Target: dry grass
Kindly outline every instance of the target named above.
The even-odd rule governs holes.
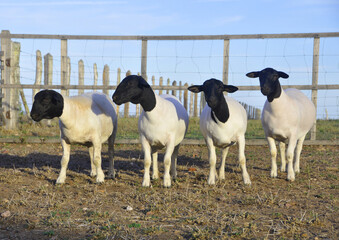
[[[72,148],[72,154],[65,185],[54,185],[60,169],[61,147],[57,144],[0,144],[0,214],[9,211],[11,215],[7,217],[0,217],[0,239],[182,239],[339,239],[339,222],[338,148],[334,146],[305,146],[302,154],[301,165],[301,173],[296,176],[296,182],[286,182],[286,173],[279,173],[278,178],[274,179],[269,178],[270,168],[268,146],[246,146],[249,173],[252,181],[252,187],[243,185],[236,158],[237,154],[236,146],[230,149],[226,169],[226,180],[218,182],[215,186],[207,186],[207,179],[209,171],[206,146],[187,146],[181,148],[178,161],[178,178],[170,189],[162,188],[162,180],[152,181],[152,188],[142,188],[143,165],[140,145],[116,145],[115,167],[119,173],[115,180],[107,179],[104,184],[98,185],[89,175],[90,165],[86,148],[76,146]],[[104,168],[108,170],[107,156],[104,151]],[[160,169],[162,174],[162,154],[160,158]]]

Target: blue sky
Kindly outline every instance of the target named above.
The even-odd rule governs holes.
[[[0,0],[1,11],[0,22],[1,29],[8,29],[13,33],[77,34],[104,35],[179,35],[202,34],[238,34],[312,32],[334,32],[339,30],[339,0],[255,0],[165,0],[136,0],[132,1],[124,0],[109,1],[101,0],[95,1],[87,0],[65,0],[57,1],[37,0],[33,1],[21,0]]]
[[[339,0],[169,0],[136,0],[132,1],[124,0],[109,1],[101,0],[65,0],[57,1],[37,0],[33,1],[21,0],[0,0],[0,30],[8,30],[12,33],[41,34],[102,35],[205,35],[238,34],[293,33],[339,32]],[[281,84],[311,84],[313,39],[262,39],[260,40],[235,40],[230,42],[230,54],[229,83],[235,85],[258,85],[258,81],[246,78],[245,74],[250,71],[259,70],[269,66],[288,73],[290,77]],[[222,70],[223,41],[148,41],[148,74],[171,79],[192,84],[200,84],[205,80],[212,77],[222,79]],[[110,78],[115,79],[116,69],[121,67],[123,73],[130,69],[134,73],[140,72],[140,41],[68,41],[68,54],[71,59],[71,84],[77,84],[77,64],[79,59],[83,59],[85,64],[85,83],[91,84],[93,72],[93,62],[98,64],[99,77],[105,64],[110,65]],[[53,84],[60,84],[60,40],[31,40],[13,39],[21,43],[21,83],[32,84],[35,78],[35,54],[38,49],[44,54],[51,53],[54,58]],[[320,40],[319,84],[338,84],[339,74],[339,38],[326,38]],[[327,109],[330,118],[339,118],[339,90],[319,91],[318,106],[318,118],[323,118]],[[262,108],[265,98],[258,92],[238,92],[231,95],[238,100]],[[310,91],[305,91],[306,96],[310,97]],[[31,99],[32,95],[25,98]]]

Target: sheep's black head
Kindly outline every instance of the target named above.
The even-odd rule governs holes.
[[[259,77],[261,91],[264,96],[267,96],[269,101],[273,101],[274,98],[278,98],[280,96],[281,92],[281,88],[279,80],[280,76],[282,78],[289,78],[288,74],[285,73],[281,71],[276,71],[275,69],[271,68],[266,68],[262,70],[254,72],[247,73],[246,76],[251,78],[255,78]]]
[[[51,90],[42,90],[35,95],[33,104],[30,115],[33,120],[38,122],[42,120],[43,119],[51,119],[55,117],[59,117],[62,115],[64,104],[63,98],[60,94],[55,91]]]
[[[118,105],[120,105],[124,103],[131,102],[135,104],[139,104],[140,103],[145,111],[150,111],[149,108],[153,109],[155,105],[155,99],[153,91],[148,83],[140,76],[134,75],[126,76],[117,87],[112,97],[113,101]]]
[[[238,88],[234,86],[230,85],[226,85],[222,82],[219,80],[213,78],[211,79],[207,80],[202,84],[204,85],[195,85],[188,87],[188,90],[192,92],[197,93],[203,91],[204,93],[205,99],[208,105],[216,115],[219,120],[220,121],[225,123],[229,117],[229,114],[227,104],[225,100],[223,92],[225,91],[231,93],[232,93],[238,90]]]
[[[208,80],[207,80],[202,84],[204,85],[194,85],[187,88],[192,92],[197,93],[203,91],[204,93],[205,99],[208,105],[213,109],[218,106],[220,101],[224,99],[223,91],[224,92],[225,91],[231,93],[232,93],[238,90],[238,88],[234,86],[230,85],[226,85],[222,82],[219,80],[213,78]]]

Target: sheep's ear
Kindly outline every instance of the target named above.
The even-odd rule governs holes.
[[[238,90],[238,88],[232,85],[224,85],[224,91],[229,92],[227,93],[232,93]]]
[[[199,93],[199,92],[203,91],[202,86],[200,85],[194,85],[189,87],[188,86],[188,90],[195,93]]]
[[[261,73],[257,71],[255,72],[250,72],[245,75],[250,78],[255,78],[259,77],[259,73]]]
[[[289,75],[281,71],[278,71],[279,77],[284,78],[285,78],[285,79],[289,77]]]
[[[137,76],[139,77],[139,82],[138,86],[141,88],[148,88],[151,86],[146,82],[148,81],[144,80],[141,76]]]

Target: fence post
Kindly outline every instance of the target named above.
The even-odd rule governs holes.
[[[163,84],[163,77],[160,77],[159,80],[159,86],[161,86],[162,88]],[[163,90],[159,90],[159,94],[160,96],[163,92]]]
[[[194,93],[194,107],[193,116],[196,117],[198,116],[197,102],[198,100],[198,93]]]
[[[52,85],[53,75],[53,56],[49,53],[44,56],[44,84],[47,85]]]
[[[65,84],[66,86],[70,85],[70,80],[71,70],[71,66],[70,57],[67,57],[66,60],[67,67],[66,68],[66,80]],[[69,96],[69,91],[71,90],[67,89],[66,90],[66,96]]]
[[[200,93],[200,106],[199,113],[201,116],[201,113],[206,104],[205,97],[204,98],[204,93],[202,90]]]
[[[167,86],[170,86],[170,79],[168,77],[167,82]],[[166,90],[166,94],[169,94],[169,90]]]
[[[61,85],[63,86],[67,85],[67,39],[61,39]],[[67,90],[65,89],[61,89],[61,93],[62,95],[66,95],[67,94]]]
[[[11,65],[12,67],[11,76],[13,79],[12,83],[16,84],[20,84],[20,54],[21,44],[18,42],[12,42],[12,52]],[[22,101],[23,104],[27,115],[29,115],[29,110],[25,96],[23,89],[19,89],[12,89],[11,94],[13,99],[14,105],[13,104],[14,109],[14,113],[10,115],[14,118],[16,123],[15,124],[18,122],[19,113],[20,109],[19,94],[20,94]]]
[[[177,90],[172,90],[172,95],[176,97],[177,95]],[[177,86],[177,82],[174,80],[172,84],[172,86]]]
[[[147,79],[147,40],[143,39],[142,41],[141,58],[141,76],[145,79]]]
[[[127,118],[129,117],[129,102],[127,102],[126,104],[125,102],[124,111],[124,117]],[[131,71],[129,69],[126,73],[126,77],[130,75],[131,75]]]
[[[98,74],[97,65],[95,62],[93,65],[94,80],[94,86],[97,86],[98,80]]]
[[[121,78],[121,70],[119,67],[117,70],[117,82],[116,86],[118,86],[120,84]],[[119,118],[119,105],[116,105],[117,118],[118,116]]]
[[[26,100],[22,89],[10,89],[10,104],[11,102],[10,108],[12,109],[10,113],[11,122],[12,126],[12,129],[16,128],[17,126],[19,116],[20,106],[19,98],[19,94],[21,94],[23,102],[24,107],[28,114],[29,114],[29,110],[27,111],[28,108]],[[11,66],[11,83],[14,84],[20,84],[20,65],[19,67],[20,59],[20,54],[21,44],[18,42],[11,42],[11,58],[10,62]]]
[[[53,56],[49,53],[44,56],[44,85],[52,85],[53,77]],[[48,125],[46,126],[51,126],[51,120],[49,119],[42,122],[46,124]]]
[[[222,79],[223,83],[227,85],[228,84],[228,80],[229,62],[229,47],[230,43],[229,39],[225,39],[224,41],[223,58],[223,68]],[[227,95],[227,92],[224,92],[225,95]]]
[[[83,86],[84,84],[84,64],[83,60],[79,60],[78,63],[78,84],[79,86]],[[84,93],[84,89],[78,89],[78,95],[79,95]]]
[[[38,50],[36,52],[36,72],[35,81],[35,85],[41,85],[42,75],[42,57],[41,52],[42,51]],[[33,89],[32,94],[32,102],[34,101],[34,97],[39,90],[40,89]]]
[[[187,112],[188,110],[188,83],[185,83],[184,86],[185,90],[184,91],[184,106]]]
[[[179,90],[179,101],[182,102],[182,92],[183,91]],[[179,86],[181,89],[182,85],[182,83],[180,80],[179,82]]]
[[[103,79],[103,86],[104,86],[108,87],[109,85],[109,66],[107,64],[104,66]],[[107,95],[109,94],[109,90],[106,88],[107,89],[103,89],[103,93]]]
[[[1,44],[1,51],[3,51],[3,68],[1,76],[2,76],[5,85],[6,84],[10,84],[11,82],[11,43],[10,32],[7,30],[2,30],[1,35],[2,33]],[[15,126],[13,122],[13,119],[11,119],[11,106],[14,106],[12,105],[10,95],[11,97],[11,89],[7,87],[4,91],[3,99],[2,101],[2,105],[5,115],[3,118],[3,120],[6,129],[13,129]]]
[[[189,110],[189,117],[193,117],[193,108],[194,94],[193,92],[190,92],[190,99],[189,103],[190,101]],[[192,87],[192,84],[191,85]]]
[[[315,37],[314,39],[313,50],[313,58],[312,77],[312,95],[311,97],[317,113],[317,93],[318,79],[319,59],[319,49],[320,39],[319,37]],[[311,130],[311,140],[316,140],[316,121],[315,119],[314,125]]]

